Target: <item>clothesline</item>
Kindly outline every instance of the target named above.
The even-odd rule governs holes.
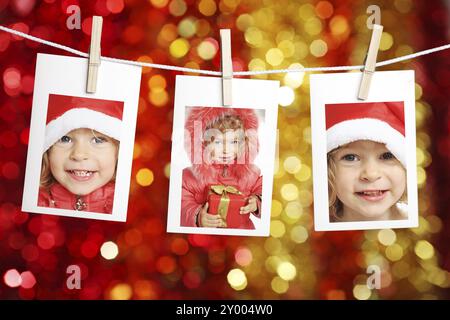
[[[217,71],[205,70],[182,67],[160,64],[128,60],[102,56],[100,60],[125,64],[159,69],[193,73],[217,76],[221,76],[223,72]],[[233,72],[233,75],[238,76],[244,76],[268,74],[303,72],[339,71],[359,70],[363,68],[363,65],[358,65],[356,66],[345,66],[323,67],[299,68],[283,69]],[[22,37],[26,39],[40,43],[83,57],[88,58],[89,54],[60,44],[46,40],[12,29],[0,25],[0,30]],[[376,63],[376,67],[380,67],[415,58],[443,50],[450,49],[450,43],[442,46],[437,47],[421,51],[411,54],[383,61]]]

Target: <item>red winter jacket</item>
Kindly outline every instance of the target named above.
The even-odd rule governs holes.
[[[110,182],[102,187],[95,190],[88,195],[80,196],[73,194],[58,183],[54,183],[50,188],[39,188],[38,206],[73,210],[90,212],[112,214],[112,209],[114,196],[115,182]]]
[[[185,148],[193,165],[189,168],[184,168],[182,177],[181,226],[195,227],[198,214],[201,208],[207,202],[208,192],[211,185],[228,185],[236,187],[246,198],[252,195],[258,196],[257,204],[258,210],[254,214],[259,217],[261,213],[262,177],[259,168],[252,163],[256,156],[259,145],[257,134],[254,134],[258,127],[258,118],[254,110],[250,109],[236,108],[218,108],[192,107],[186,121],[185,128],[190,135],[185,135]],[[202,155],[205,147],[202,140],[204,131],[216,120],[227,115],[237,116],[242,122],[246,135],[247,142],[244,163],[224,165],[225,164],[208,164],[204,163],[196,164],[195,155]],[[240,228],[249,229],[254,229],[254,225],[250,219],[250,214],[243,215],[243,219]],[[193,134],[197,131],[200,123],[202,133],[200,136]],[[250,152],[249,149],[256,150],[256,152]]]
[[[206,166],[185,168],[182,175],[182,194],[181,217],[181,226],[193,227],[197,226],[196,223],[197,215],[202,207],[207,202],[208,192],[211,185],[227,185],[236,187],[242,194],[246,198],[252,195],[262,196],[262,177],[259,169],[254,165],[222,165],[214,164],[207,167]],[[238,228],[247,229],[254,229],[254,225],[250,219],[250,214],[242,215],[242,225]],[[257,204],[258,210],[254,213],[256,217],[260,217],[261,207],[261,202],[258,197]],[[199,172],[198,169],[205,169]]]

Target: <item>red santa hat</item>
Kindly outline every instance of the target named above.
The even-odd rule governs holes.
[[[369,140],[385,144],[387,148],[402,164],[406,169],[406,153],[405,136],[404,113],[404,107],[403,102],[377,102],[373,103],[355,103],[329,104],[325,105],[326,113],[327,147],[327,153],[338,147],[359,140]]]
[[[44,152],[46,151],[63,136],[75,129],[86,128],[94,130],[120,141],[121,133],[123,109],[123,102],[61,95],[50,94],[49,98],[46,125],[44,148]]]

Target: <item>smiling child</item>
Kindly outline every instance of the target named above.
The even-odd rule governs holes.
[[[111,213],[114,198],[115,178],[120,137],[123,102],[73,97],[51,94],[49,98],[45,143],[42,162],[41,179],[38,202],[38,206],[102,213]]]
[[[191,159],[192,166],[183,170],[182,181],[181,225],[191,227],[225,227],[245,229],[254,229],[253,223],[250,219],[250,214],[260,218],[262,187],[262,178],[260,170],[253,162],[258,150],[258,140],[257,136],[258,120],[255,111],[250,109],[193,107],[186,120],[186,150]],[[239,209],[239,215],[236,224],[232,226],[226,224],[221,215],[209,213],[208,193],[215,186],[223,186],[240,194],[245,201]]]
[[[406,203],[406,178],[405,139],[403,103],[399,102],[378,103],[332,104],[326,105],[328,178],[329,184],[329,198],[330,220],[334,222],[397,220],[407,218]]]

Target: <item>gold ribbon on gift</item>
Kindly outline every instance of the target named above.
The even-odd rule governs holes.
[[[221,195],[221,197],[218,208],[218,213],[222,220],[225,228],[227,225],[226,221],[230,199],[228,195],[228,193],[234,194],[238,194],[238,195],[242,194],[238,189],[232,186],[218,185],[214,185],[210,187],[213,192],[219,195]]]

